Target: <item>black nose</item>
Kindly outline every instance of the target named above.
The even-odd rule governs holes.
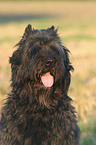
[[[56,62],[55,59],[51,58],[49,58],[45,60],[45,65],[48,66],[54,66]]]

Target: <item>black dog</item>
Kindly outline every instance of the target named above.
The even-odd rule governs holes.
[[[31,25],[28,25],[22,38],[18,44],[19,48],[15,51],[10,59],[12,70],[12,90],[5,105],[2,110],[1,124],[0,135],[0,145],[79,145],[79,130],[74,112],[74,108],[71,104],[72,99],[67,95],[68,90],[70,82],[70,71],[74,69],[70,63],[68,55],[69,51],[62,44],[57,34],[57,29],[56,31],[53,25],[51,28],[46,29],[38,30],[31,29]]]

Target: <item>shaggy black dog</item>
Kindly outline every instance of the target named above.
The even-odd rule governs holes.
[[[73,68],[69,60],[68,53],[70,52],[62,44],[57,34],[57,29],[56,31],[53,25],[51,28],[39,30],[35,30],[31,28],[31,25],[28,25],[22,38],[18,44],[18,48],[13,54],[11,58],[10,56],[10,61],[12,69],[12,90],[5,105],[2,110],[1,124],[0,135],[0,145],[79,145],[79,129],[77,125],[76,117],[74,113],[74,108],[71,104],[72,99],[67,95],[68,90],[70,82],[70,72]]]

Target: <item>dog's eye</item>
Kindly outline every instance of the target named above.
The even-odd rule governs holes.
[[[57,54],[59,55],[59,51],[55,46],[51,46],[52,51],[53,51]]]
[[[33,46],[31,53],[32,55],[36,55],[41,49],[41,47],[35,46],[34,48]]]

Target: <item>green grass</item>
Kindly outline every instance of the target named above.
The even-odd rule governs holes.
[[[81,130],[81,134],[82,132],[81,136],[80,145],[96,145],[96,122],[93,122],[91,119],[90,122],[89,120],[87,124],[81,123],[83,122],[79,123],[79,126]]]

